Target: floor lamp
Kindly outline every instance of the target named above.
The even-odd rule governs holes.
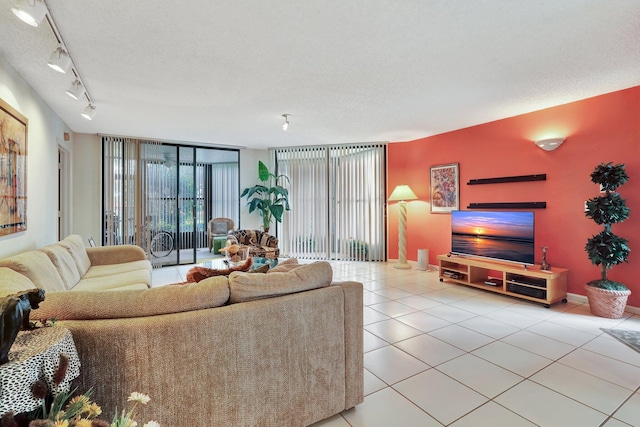
[[[416,194],[412,191],[408,185],[398,185],[391,194],[388,200],[391,201],[399,201],[398,232],[398,263],[394,264],[394,268],[401,269],[409,269],[412,267],[407,263],[406,252],[406,235],[407,213],[407,209],[406,204],[408,200],[416,200],[417,198]]]

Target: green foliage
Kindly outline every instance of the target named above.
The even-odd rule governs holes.
[[[601,225],[617,223],[621,222],[628,218],[630,210],[626,205],[626,201],[617,193],[613,193],[607,192],[606,195],[592,198],[587,201],[587,205],[586,216],[594,220],[597,224]]]
[[[624,285],[622,283],[608,280],[594,280],[589,282],[588,281],[588,285],[593,287],[607,290],[618,291],[625,291],[629,289]]]
[[[591,175],[592,182],[600,184],[605,192],[604,195],[592,198],[587,201],[587,209],[585,215],[604,227],[602,231],[588,239],[584,249],[593,264],[601,267],[601,279],[589,283],[589,285],[607,289],[611,286],[626,288],[625,286],[617,282],[608,281],[608,270],[614,266],[623,262],[627,262],[630,251],[627,239],[615,235],[611,230],[611,224],[620,223],[628,218],[630,210],[626,205],[626,201],[616,193],[611,193],[627,181],[628,177],[624,169],[624,164],[614,165],[610,163],[602,163],[595,168]]]
[[[258,163],[258,179],[263,183],[247,188],[242,192],[241,197],[246,197],[249,208],[249,212],[258,211],[262,218],[264,231],[268,231],[273,218],[278,222],[282,222],[282,216],[285,210],[290,210],[288,198],[288,190],[283,186],[279,184],[280,179],[289,182],[287,175],[276,175],[270,172],[265,164],[261,160]],[[267,186],[266,183],[273,180],[274,186]]]
[[[592,182],[601,185],[604,191],[615,191],[616,188],[626,183],[629,178],[625,171],[625,165],[621,164],[613,165],[611,161],[608,163],[602,163],[595,168],[591,175]]]
[[[366,242],[355,239],[351,239],[348,244],[349,256],[351,258],[364,259],[368,259],[368,254],[369,246]]]

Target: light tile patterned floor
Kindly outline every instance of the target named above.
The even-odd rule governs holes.
[[[539,305],[454,284],[440,283],[436,271],[398,270],[390,263],[332,262],[335,280],[355,280],[364,283],[365,402],[352,409],[318,423],[313,427],[371,427],[412,426],[495,427],[640,426],[640,354],[602,332],[601,327],[640,330],[640,316],[628,314],[621,320],[605,319],[591,315],[587,305],[579,302],[559,303],[547,309]],[[153,286],[182,281],[191,265],[153,270]]]

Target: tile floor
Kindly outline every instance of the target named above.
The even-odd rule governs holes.
[[[599,328],[620,328],[640,330],[640,315],[628,315],[621,320],[606,319],[593,316],[584,302],[570,300],[567,304],[558,303],[547,309],[539,305],[454,284],[440,283],[436,271],[398,270],[388,263],[332,262],[335,280],[354,280],[364,283],[364,355],[365,401],[355,408],[318,423],[313,427],[442,426],[464,427],[575,426],[640,426],[640,354],[602,332]],[[153,270],[153,286],[182,281],[191,265]]]

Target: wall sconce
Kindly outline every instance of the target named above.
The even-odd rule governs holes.
[[[401,269],[409,269],[412,267],[407,263],[406,252],[406,235],[407,213],[407,209],[406,204],[408,200],[416,200],[417,196],[408,185],[398,185],[391,194],[388,200],[391,201],[399,201],[399,214],[398,221],[399,219],[398,236],[398,263],[394,265],[394,268]]]
[[[535,144],[542,149],[546,151],[552,151],[559,147],[565,140],[565,138],[550,138],[546,139],[535,141]]]

